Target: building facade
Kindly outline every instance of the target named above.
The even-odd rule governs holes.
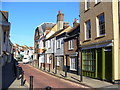
[[[80,62],[78,58],[79,58],[79,40],[80,28],[80,24],[76,26],[75,25],[73,29],[71,29],[68,33],[67,31],[67,35],[65,39],[64,40],[64,55],[65,59],[64,57],[66,63],[63,65],[67,67],[67,72],[74,73],[75,74],[79,74],[79,70],[80,66],[79,68],[80,64],[79,66]]]
[[[50,32],[51,28],[56,24],[53,23],[44,23],[40,25],[36,28],[35,32],[34,41],[34,46],[35,50],[34,53],[34,57],[36,65],[36,67],[40,68],[41,66],[45,67],[45,61],[46,63],[45,56],[45,51],[44,53],[45,49],[45,41],[44,41],[48,32]]]
[[[119,10],[118,5],[118,1],[108,2],[103,2],[99,0],[95,0],[95,2],[87,2],[86,0],[83,2],[81,2],[80,9],[80,35],[80,41],[82,53],[81,58],[82,63],[82,67],[83,75],[89,77],[115,82],[116,80],[120,80],[120,66],[119,49],[120,51],[119,44],[119,21],[118,23],[119,18],[118,13]]]
[[[10,35],[10,22],[8,20],[8,12],[6,11],[0,11],[0,65],[4,66],[6,63],[11,61],[11,57],[12,53],[11,50],[12,52],[12,44],[9,37],[10,37],[9,33]]]

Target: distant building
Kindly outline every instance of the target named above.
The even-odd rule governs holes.
[[[44,41],[46,37],[46,35],[51,29],[55,24],[53,23],[44,23],[40,25],[36,28],[35,32],[34,41],[34,54],[35,66],[37,67],[41,67],[42,64],[44,66],[45,61],[44,57],[45,59],[44,49],[45,51],[45,42]]]

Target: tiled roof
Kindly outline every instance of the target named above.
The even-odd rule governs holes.
[[[64,33],[65,32],[69,32],[72,28],[73,27],[69,26],[61,32],[54,36],[58,36]]]

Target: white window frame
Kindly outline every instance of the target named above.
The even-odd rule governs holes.
[[[85,0],[85,10],[88,10],[90,7],[90,0]],[[88,5],[89,3],[89,7]]]
[[[87,26],[87,22],[91,20],[87,20],[84,24],[84,28],[85,32],[84,35],[85,33],[85,40],[88,40],[92,37],[88,37],[89,31],[88,33]],[[91,26],[91,21],[90,23],[90,28]],[[91,27],[90,30],[91,32]]]
[[[73,50],[74,48],[74,40],[73,39],[68,41],[68,46],[69,50]]]
[[[60,49],[61,47],[61,40],[57,40],[57,49]]]
[[[60,57],[56,57],[57,62],[57,66],[60,66]]]
[[[48,46],[47,44],[49,50],[51,47],[51,40],[48,40],[48,44],[47,42]]]
[[[95,0],[95,4],[96,4],[102,1],[103,0]]]
[[[75,57],[70,57],[70,70],[78,71],[77,70],[77,65],[76,67],[77,63],[76,60],[77,62],[77,58]],[[73,61],[72,60],[76,61],[74,63],[75,66],[72,66],[73,62],[72,64]],[[73,69],[73,67],[74,67],[74,68]]]
[[[104,34],[100,34],[100,29],[99,26],[100,28],[99,22],[99,18],[98,17],[102,15],[104,15],[104,17],[106,16],[104,14],[104,13],[101,14],[96,17],[96,24],[97,36],[98,37],[105,35],[105,32]],[[104,18],[104,25],[105,23],[105,18]],[[104,27],[104,29],[105,29],[105,28]]]

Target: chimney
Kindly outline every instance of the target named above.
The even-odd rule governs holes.
[[[80,23],[77,23],[77,19],[75,18],[73,23],[73,27],[75,27]]]
[[[67,28],[69,25],[69,23],[68,22],[64,22],[63,27],[63,28]]]
[[[3,14],[8,21],[8,11],[2,11]]]
[[[57,19],[57,23],[59,21],[64,21],[64,14],[60,11],[58,11]]]
[[[59,30],[63,29],[63,27],[64,15],[61,11],[58,11],[57,20],[57,30]]]

